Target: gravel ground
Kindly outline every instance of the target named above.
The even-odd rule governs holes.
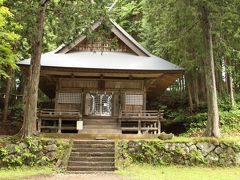
[[[28,180],[126,180],[126,178],[121,177],[115,174],[109,173],[105,173],[103,174],[65,174],[47,175],[42,175],[36,176],[29,178],[26,179]]]

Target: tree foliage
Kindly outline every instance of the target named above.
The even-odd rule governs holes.
[[[17,45],[17,41],[18,41],[20,37],[15,31],[21,29],[21,25],[20,25],[15,21],[14,16],[7,7],[3,6],[3,0],[0,0],[0,77],[4,77],[4,78],[8,77],[8,72],[5,70],[9,67],[15,69],[17,68],[16,64],[15,64],[18,58],[18,53],[14,50]]]

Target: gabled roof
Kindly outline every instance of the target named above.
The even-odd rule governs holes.
[[[41,66],[46,67],[76,68],[85,69],[96,69],[129,70],[152,71],[168,71],[179,72],[183,73],[184,69],[161,58],[155,56],[150,53],[144,48],[131,36],[116,23],[111,20],[112,26],[111,31],[135,53],[133,54],[125,52],[106,52],[78,51],[76,52],[70,51],[80,43],[84,41],[87,37],[85,35],[81,35],[68,45],[64,45],[53,51],[43,54],[41,58]],[[92,27],[92,31],[96,30],[103,22],[99,21],[94,23]],[[22,61],[18,62],[19,65],[30,65],[30,58]]]
[[[43,54],[41,58],[41,66],[46,67],[57,67],[90,69],[96,69],[129,70],[152,71],[183,71],[183,69],[178,66],[158,57],[151,55],[150,57],[140,56],[128,53],[116,52],[73,52],[64,54],[62,53],[56,53],[54,51]],[[30,59],[21,61],[17,64],[21,65],[30,65]]]
[[[151,53],[150,53],[143,47],[129,34],[115,22],[112,20],[110,20],[111,24],[112,24],[111,31],[122,41],[134,52],[138,55],[141,56],[151,56]],[[68,45],[67,45],[63,47],[58,51],[55,53],[67,53],[76,46],[84,40],[86,39],[86,35],[82,35],[81,33],[81,35]],[[91,30],[91,31],[95,31],[98,27],[102,25],[102,21],[98,21],[92,25]]]

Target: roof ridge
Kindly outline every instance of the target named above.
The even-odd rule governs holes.
[[[152,56],[150,52],[148,51],[137,41],[128,33],[118,24],[113,20],[111,19],[109,19],[113,26],[111,29],[112,32],[122,41],[135,53],[140,56],[144,55],[147,56]],[[61,48],[57,50],[56,49],[56,53],[66,53],[83,41],[83,40],[87,38],[87,36],[81,33],[78,37],[69,44],[67,45],[65,45]],[[98,20],[100,21],[96,21],[91,27],[91,31],[93,31],[97,29],[100,25],[102,25],[103,20]],[[119,34],[115,31],[114,33],[114,27],[125,37],[119,37]],[[126,41],[130,41],[128,42],[124,42],[124,40]],[[131,46],[135,46],[135,48],[133,47]]]
[[[110,19],[110,20],[113,24],[113,25],[119,29],[123,34],[124,32],[124,36],[125,34],[131,42],[132,41],[140,50],[142,50],[146,55],[151,56],[153,55],[147,50],[136,40],[125,30],[116,22],[114,20]]]

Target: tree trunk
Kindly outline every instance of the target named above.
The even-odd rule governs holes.
[[[199,90],[198,83],[198,71],[196,71],[194,81],[193,79],[194,87],[194,96],[195,106],[196,110],[199,109],[199,93],[198,88]]]
[[[206,96],[206,86],[205,77],[205,73],[203,73],[203,69],[201,68],[199,71],[198,87],[198,91],[199,97],[198,95],[199,99],[199,104],[204,105],[206,103],[207,105]]]
[[[219,121],[219,115],[217,101],[217,95],[216,88],[214,64],[213,50],[212,39],[211,30],[211,26],[209,20],[209,10],[206,2],[205,2],[201,4],[200,9],[201,13],[202,29],[203,34],[204,44],[206,55],[204,59],[204,65],[206,80],[207,97],[208,107],[208,117],[207,126],[205,134],[207,136],[211,136],[218,137],[220,136]]]
[[[10,67],[8,67],[8,72],[9,78],[7,78],[6,83],[5,93],[3,94],[5,94],[3,108],[3,115],[2,120],[3,126],[6,126],[8,123],[8,110],[10,97],[12,82],[13,73],[13,69]]]
[[[194,108],[193,100],[192,91],[192,82],[191,78],[190,73],[189,73],[185,75],[186,79],[188,93],[189,107],[190,112],[193,112]]]
[[[192,112],[194,108],[193,105],[192,95],[191,90],[191,86],[189,81],[188,84],[188,88],[189,102],[190,112]]]
[[[235,105],[234,93],[233,90],[234,92],[233,87],[233,83],[232,72],[233,71],[229,70],[229,66],[231,66],[231,65],[228,59],[226,59],[225,62],[227,71],[226,76],[227,90],[230,100],[231,106],[234,107]]]
[[[220,64],[220,70],[218,70],[218,77],[220,85],[219,83],[219,89],[220,95],[224,95],[225,89],[224,82],[222,74],[223,74],[223,63],[221,59]]]
[[[38,91],[39,82],[40,70],[41,66],[40,64],[42,48],[42,44],[44,27],[45,14],[48,0],[41,0],[39,3],[39,10],[37,20],[37,27],[34,40],[33,39],[32,50],[31,63],[29,71],[29,78],[25,89],[24,110],[24,120],[22,130],[22,134],[24,137],[33,135],[37,132],[36,129],[37,109]]]
[[[235,105],[234,93],[233,86],[233,79],[231,74],[230,72],[229,81],[229,91],[231,106],[234,107]]]

